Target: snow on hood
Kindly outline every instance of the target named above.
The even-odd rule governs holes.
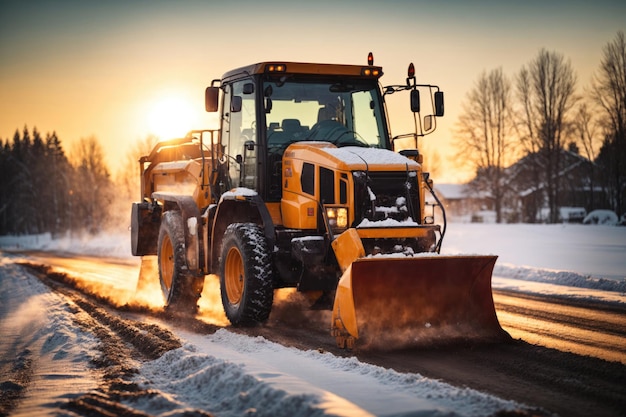
[[[370,148],[363,148],[356,146],[347,146],[343,148],[326,148],[324,151],[348,164],[360,164],[365,161],[368,165],[382,165],[399,164],[403,165],[407,164],[414,167],[418,166],[417,162],[410,159],[395,152],[390,151],[386,149]]]
[[[309,145],[308,149],[317,153],[325,155],[333,160],[338,164],[344,164],[354,169],[364,169],[392,165],[406,167],[414,170],[420,167],[418,163],[398,153],[389,150],[377,148],[369,148],[354,146],[349,146],[338,148],[330,143],[310,142],[297,142],[294,147],[296,149],[306,149],[305,146]]]
[[[390,150],[374,148],[352,147],[343,147],[341,148],[325,148],[324,151],[347,164],[359,164],[364,162],[370,165],[399,165],[407,165],[415,168],[418,166],[417,162],[409,159],[404,156]]]

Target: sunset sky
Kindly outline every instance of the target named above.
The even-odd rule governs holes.
[[[446,115],[437,132],[425,139],[429,148],[437,149],[446,168],[435,181],[452,182],[466,179],[468,174],[451,161],[453,131],[463,101],[481,72],[501,67],[511,78],[543,48],[563,54],[576,70],[581,94],[600,65],[603,47],[614,39],[619,30],[626,31],[626,1],[501,1],[491,0],[471,1],[371,0],[261,1],[83,1],[79,0],[35,1],[0,1],[0,140],[12,139],[15,130],[36,127],[44,135],[55,130],[68,152],[77,138],[95,136],[104,145],[108,163],[114,171],[132,143],[153,133],[165,139],[183,135],[190,129],[214,127],[212,118],[204,112],[203,89],[230,68],[267,60],[365,64],[368,51],[374,53],[376,65],[384,66],[382,85],[404,83],[407,65],[414,61],[418,82],[438,84],[446,93]],[[404,133],[392,128],[393,134]]]

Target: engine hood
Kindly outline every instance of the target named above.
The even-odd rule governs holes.
[[[384,171],[411,170],[415,170],[420,166],[417,162],[398,153],[384,149],[348,146],[339,148],[332,144],[327,142],[298,142],[289,146],[285,152],[284,157],[298,159],[346,171],[367,170]]]

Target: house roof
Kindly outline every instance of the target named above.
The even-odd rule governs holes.
[[[545,162],[539,153],[532,153],[525,156],[512,165],[505,169],[507,176],[507,180],[509,184],[515,184],[520,178],[524,179],[524,175],[532,171],[536,171],[539,167],[544,168]],[[558,177],[565,177],[571,172],[585,165],[595,165],[594,162],[576,153],[566,150],[561,150],[562,162],[562,169],[555,175]],[[538,183],[528,184],[518,189],[517,193],[521,197],[525,197],[538,191],[543,189],[548,185],[543,181]],[[517,186],[524,184],[523,182]]]
[[[436,192],[438,196],[443,198],[447,200],[457,200],[462,199],[467,197],[467,184],[436,184],[434,187]]]

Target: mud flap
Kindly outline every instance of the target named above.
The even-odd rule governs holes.
[[[506,340],[510,337],[501,327],[498,321],[492,296],[491,279],[497,256],[442,256],[435,255],[406,258],[390,257],[359,258],[343,273],[338,286],[332,316],[331,331],[339,347],[352,347],[358,337],[359,344],[393,348],[409,345],[425,345],[454,343],[460,340],[487,342]]]

